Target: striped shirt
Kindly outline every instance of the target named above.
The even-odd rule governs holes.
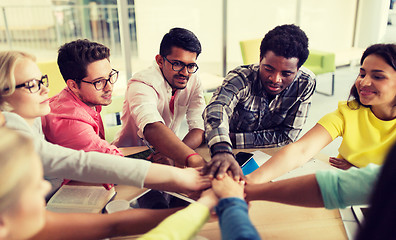
[[[227,142],[232,146],[229,133],[235,134],[236,140],[236,148],[276,147],[285,145],[296,140],[306,120],[312,97],[316,84],[315,76],[311,71],[304,67],[300,68],[295,78],[289,86],[271,100],[262,86],[259,76],[259,64],[241,66],[229,72],[222,84],[215,92],[210,102],[204,111],[203,116],[205,123],[205,134],[209,147],[220,142]]]

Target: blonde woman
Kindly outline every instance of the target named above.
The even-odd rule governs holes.
[[[31,139],[5,127],[0,127],[0,166],[0,182],[5,183],[0,185],[0,239],[75,239],[101,239],[111,237],[144,233],[158,224],[169,214],[170,210],[159,210],[133,209],[110,214],[54,213],[45,210],[45,195],[50,189],[50,184],[44,180],[42,166],[39,156],[35,153],[33,143]],[[230,223],[234,225],[233,229],[240,229],[244,225],[243,236],[253,236],[248,239],[259,239],[257,234],[247,217],[247,206],[243,199],[243,184],[237,183],[227,176],[223,181],[214,180],[214,192],[210,190],[206,191],[197,202],[167,219],[158,227],[138,239],[189,239],[194,236],[209,217],[209,211],[216,205],[219,197],[223,203],[218,211],[221,226],[223,234],[229,234]],[[150,216],[155,216],[154,222]],[[228,226],[227,233],[223,232]],[[242,224],[236,224],[239,220]],[[237,236],[242,236],[239,232]]]
[[[26,137],[21,136],[10,130],[3,127],[0,130],[0,182],[2,183],[0,186],[0,239],[25,239],[35,234],[44,226],[45,218],[45,196],[50,189],[50,184],[42,179],[42,168],[38,156],[34,152],[33,143]]]
[[[136,209],[128,210],[111,214],[54,213],[45,210],[45,196],[50,189],[50,184],[43,179],[43,171],[41,162],[39,156],[35,153],[32,139],[22,135],[5,127],[0,127],[0,182],[4,184],[0,184],[0,239],[60,239],[102,239],[108,237],[138,234],[146,232],[155,226],[169,215],[179,209],[154,210],[144,209]]]
[[[200,176],[199,171],[191,168],[182,169],[158,164],[153,164],[147,161],[126,159],[122,157],[95,152],[84,152],[65,148],[45,141],[42,133],[40,117],[49,113],[50,109],[48,102],[48,78],[40,72],[33,56],[22,52],[12,51],[0,52],[0,107],[6,119],[6,126],[24,133],[34,139],[35,148],[43,163],[45,177],[51,181],[55,190],[64,178],[86,182],[101,183],[106,182],[164,190],[184,192],[203,189],[209,186],[210,182],[204,177]]]

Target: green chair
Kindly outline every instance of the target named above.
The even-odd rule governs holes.
[[[57,94],[66,87],[66,84],[61,74],[58,66],[56,62],[57,61],[49,61],[47,62],[38,62],[37,64],[39,68],[42,73],[47,75],[49,80],[49,86],[50,92],[49,90],[48,96],[51,97]]]
[[[310,49],[310,53],[307,60],[304,64],[303,66],[311,70],[314,74],[318,76],[318,75],[326,73],[330,73],[332,74],[332,78],[331,89],[330,93],[315,91],[317,92],[324,95],[329,96],[333,96],[334,94],[334,88],[335,68],[336,70],[335,61],[335,54],[330,52],[321,51],[315,50]]]
[[[120,119],[122,111],[124,99],[124,96],[113,96],[112,99],[112,103],[107,106],[103,106],[102,108],[101,115],[103,121],[105,132],[105,140],[110,143],[113,142],[114,139],[117,133],[120,131],[121,127],[121,121]]]
[[[248,40],[240,41],[240,45],[243,63],[244,64],[249,64],[258,63],[259,61],[261,39],[250,39],[252,40]]]
[[[204,93],[204,97],[206,105],[208,105],[212,97],[214,92],[212,91],[208,92],[206,92]]]

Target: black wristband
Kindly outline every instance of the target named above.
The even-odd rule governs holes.
[[[233,155],[231,146],[227,145],[229,144],[225,145],[216,144],[212,146],[210,150],[211,150],[211,157],[212,157],[217,154],[220,153],[228,153],[232,155]]]
[[[235,156],[232,152],[226,151],[218,151],[211,154],[212,159],[216,154],[224,153],[227,153],[231,155],[235,158]]]

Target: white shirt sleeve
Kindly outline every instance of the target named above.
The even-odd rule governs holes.
[[[129,107],[129,111],[133,120],[136,124],[138,128],[138,135],[143,136],[143,132],[144,128],[147,124],[156,122],[160,122],[164,123],[163,119],[157,108],[159,103],[159,98],[157,93],[154,88],[142,82],[138,81],[132,81],[128,87],[126,95],[126,101],[128,101]]]
[[[186,117],[187,123],[189,127],[189,130],[195,129],[199,129],[204,130],[204,123],[202,115],[204,110],[206,106],[201,82],[198,76],[195,78],[196,83],[191,93],[191,100],[188,106],[187,112],[186,113]]]

